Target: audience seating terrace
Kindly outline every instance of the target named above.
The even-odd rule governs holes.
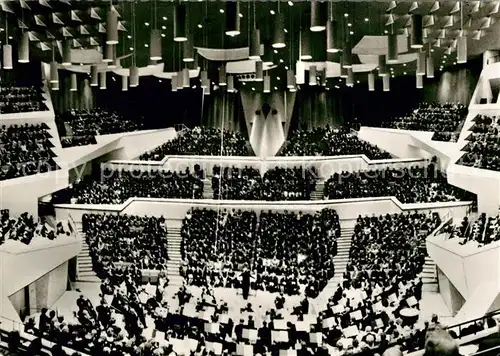
[[[473,199],[471,195],[459,188],[448,184],[445,173],[436,169],[432,162],[428,167],[424,168],[416,167],[397,169],[392,169],[350,172],[336,173],[325,182],[324,189],[324,197],[327,199],[340,199],[370,197],[390,196],[394,196],[402,203],[417,203],[442,202]]]
[[[181,198],[190,199],[194,198],[198,199],[202,198],[203,192],[203,181],[193,174],[187,169],[183,172],[161,171],[157,170],[145,172],[133,171],[122,171],[105,169],[97,180],[89,176],[84,177],[81,181],[75,182],[68,192],[71,197],[71,202],[79,204],[120,204],[132,197],[159,198]]]
[[[45,124],[37,124],[33,125],[25,124],[24,125],[0,126],[0,180],[16,178],[59,169],[53,159],[55,155],[51,150],[52,144],[49,140],[50,135]]]
[[[496,216],[487,216],[484,212],[473,222],[469,221],[468,217],[464,217],[460,226],[453,228],[451,235],[452,239],[456,237],[460,240],[460,244],[465,244],[471,242],[475,242],[478,247],[484,246],[500,240],[500,215]]]
[[[219,128],[203,127],[197,127],[178,135],[176,138],[163,144],[155,149],[140,156],[140,160],[156,161],[160,161],[169,155],[195,155],[224,156],[249,156],[249,151],[246,141],[243,135],[239,133],[226,130],[221,131]]]
[[[496,171],[500,171],[500,147],[499,124],[497,116],[492,117],[479,115],[474,118],[474,124],[470,130],[472,132],[467,139],[469,142],[463,150],[464,154],[457,163],[468,166]]]
[[[44,111],[48,110],[47,106],[44,104],[42,94],[40,87],[21,85],[0,79],[0,114],[7,114],[29,112],[40,111]]]
[[[258,220],[256,213],[252,211],[225,211],[220,214],[215,210],[193,209],[185,217],[181,231],[183,247],[182,252],[185,263],[181,269],[181,275],[185,277],[189,285],[235,288],[241,288],[241,273],[249,270],[254,277],[252,284],[253,290],[262,290],[274,293],[281,292],[290,295],[305,294],[314,298],[325,286],[334,273],[334,267],[332,259],[336,254],[336,240],[340,235],[339,217],[334,210],[325,209],[313,215],[289,212],[280,213],[262,212]]]
[[[62,223],[58,223],[55,229],[45,222],[43,218],[39,219],[36,223],[32,216],[25,212],[16,218],[11,216],[8,209],[0,210],[0,246],[7,241],[18,241],[26,245],[29,245],[33,239],[43,239],[54,240],[60,235],[70,235],[70,232],[65,230]]]
[[[69,136],[61,137],[61,144],[63,148],[73,147],[78,146],[83,146],[97,144],[97,142],[95,136],[89,135],[85,136]]]
[[[383,151],[376,146],[364,141],[360,140],[356,135],[342,129],[334,129],[328,127],[318,127],[310,131],[302,130],[297,130],[290,138],[281,155],[286,156],[326,156],[353,155],[364,154],[370,159],[390,159],[391,155],[387,152]]]
[[[434,135],[432,139],[438,141],[457,142],[462,127],[468,112],[467,107],[459,103],[436,103],[422,102],[411,112],[406,115],[392,119],[383,123],[383,127],[407,130],[426,131],[433,131]]]
[[[314,169],[304,169],[300,167],[286,168],[276,167],[265,172],[262,178],[259,170],[249,167],[245,167],[240,169],[235,167],[226,167],[221,171],[220,166],[215,166],[213,170],[212,183],[212,188],[214,192],[214,199],[261,200],[273,201],[294,200],[310,200],[316,185],[316,174]]]

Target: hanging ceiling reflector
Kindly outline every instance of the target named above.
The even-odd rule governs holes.
[[[4,44],[2,50],[3,48],[3,69],[13,69],[13,63],[12,50],[12,46],[8,44]]]
[[[313,86],[317,85],[317,67],[314,65],[310,66],[309,67],[309,85]]]
[[[291,88],[290,89],[295,87],[295,74],[293,70],[292,69],[288,69],[290,70],[287,70],[287,88]]]
[[[263,64],[267,66],[273,66],[274,64],[274,58],[273,60],[274,54],[274,50],[270,48],[267,48],[267,50],[265,50],[265,52],[263,56]]]
[[[186,28],[186,9],[185,5],[181,4],[175,6],[174,11],[174,41],[178,42],[182,42],[187,40],[186,33],[187,33]]]
[[[52,61],[50,65],[50,83],[59,83],[59,79],[57,62],[53,61]]]
[[[121,90],[124,91],[128,91],[128,76],[125,75],[121,77],[122,86]]]
[[[228,75],[227,80],[227,92],[233,93],[234,92],[235,92],[234,80],[234,76],[232,75]]]
[[[323,68],[320,72],[320,85],[324,87],[326,86],[327,79],[326,74],[326,68]]]
[[[188,68],[184,68],[182,71],[183,79],[183,87],[185,88],[189,88],[191,86],[190,83],[189,69]]]
[[[387,75],[383,77],[382,76],[383,84],[383,91],[385,92],[389,92],[390,90],[390,77],[391,76]]]
[[[71,84],[70,91],[74,91],[73,92],[77,91],[77,77],[76,73],[72,73],[71,76]]]
[[[64,66],[68,66],[72,64],[71,59],[71,49],[72,41],[67,39],[63,41],[62,56],[62,63],[60,63]]]
[[[204,95],[210,95],[211,91],[211,84],[209,80],[207,78],[207,80],[205,84],[204,91]]]
[[[387,66],[386,57],[385,55],[382,55],[378,57],[378,73],[380,77],[383,77],[388,76],[388,70]]]
[[[296,92],[297,91],[297,87],[295,86],[291,88],[289,88],[290,93],[291,92]]]
[[[51,90],[54,91],[59,91],[59,81],[55,82],[52,82],[51,85]]]
[[[106,35],[106,44],[115,44],[115,45],[119,43],[118,38],[118,15],[116,11],[114,9],[110,8],[107,13]]]
[[[107,77],[107,72],[106,71],[100,72],[100,78],[99,76],[100,82],[99,88],[102,89],[106,89],[107,87],[106,81]]]
[[[418,52],[417,57],[417,66],[416,73],[419,75],[425,75],[426,67],[426,52],[424,51],[420,51],[422,52]]]
[[[90,73],[91,79],[90,86],[98,86],[98,69],[96,65],[91,65],[91,69]]]
[[[188,40],[184,42],[183,43],[183,62],[194,62],[195,58],[194,53],[193,40],[192,36],[187,36]]]
[[[263,62],[261,61],[256,61],[255,64],[255,80],[258,81],[263,81]]]
[[[284,48],[286,47],[285,36],[285,21],[284,14],[280,12],[275,16],[274,31],[274,37],[272,45],[273,48]]]
[[[111,44],[107,44],[105,48],[105,57],[103,60],[103,62],[108,63],[110,63],[114,61],[115,47],[115,46]]]
[[[263,92],[266,93],[270,93],[271,91],[271,84],[270,77],[271,76],[267,75],[265,77],[264,75]]]
[[[139,84],[139,76],[138,67],[136,66],[132,66],[130,69],[130,87],[137,87]]]
[[[158,29],[152,29],[150,35],[150,59],[153,60],[161,60],[162,58],[162,42],[161,31]]]
[[[227,85],[226,70],[224,63],[219,69],[219,86],[225,86]]]
[[[413,14],[412,16],[411,37],[411,48],[422,48],[423,46],[423,24],[422,15],[418,14]]]
[[[182,70],[177,72],[177,80],[176,85],[177,83],[177,88],[178,90],[182,90],[184,87],[183,83],[183,79],[184,79]]]
[[[260,59],[260,46],[261,48],[260,41],[260,30],[256,29],[254,29],[251,34],[249,50],[249,59]]]
[[[463,33],[458,37],[457,50],[457,63],[458,63],[462,64],[467,62],[467,38]]]
[[[311,60],[312,58],[310,44],[310,40],[309,31],[303,29],[300,33],[300,60]]]
[[[343,60],[343,55],[341,56],[340,65],[340,77],[343,78],[347,78],[348,74],[347,69],[348,68],[343,65],[344,58]]]
[[[327,47],[327,52],[330,53],[335,53],[339,52],[339,46],[337,46],[337,40],[338,42],[337,35],[337,24],[336,22],[332,20],[328,20],[327,23],[326,27]]]
[[[351,68],[347,68],[347,72],[346,85],[348,87],[353,87],[354,85],[354,78],[352,66]]]
[[[398,60],[398,35],[396,34],[390,34],[387,36],[388,42],[388,48],[387,63],[390,64],[396,63]]]
[[[427,60],[426,62],[427,66],[426,75],[427,73],[427,78],[434,78],[434,61],[431,55],[430,55]]]
[[[324,9],[321,9],[321,4],[319,1],[315,0],[311,0],[311,22],[310,30],[313,32],[320,32],[325,30],[325,13]]]
[[[200,77],[201,87],[204,88],[205,88],[207,80],[208,80],[208,74],[206,70],[200,72]]]
[[[25,31],[22,35],[20,42],[18,46],[18,62],[21,63],[29,63],[29,33]]]
[[[416,88],[419,89],[423,89],[423,75],[421,75],[417,74],[416,77]]]
[[[350,44],[351,43],[346,42],[343,50],[343,54],[342,59],[343,57],[343,64],[342,62],[343,67],[347,68],[351,68],[352,66],[352,48]]]
[[[226,17],[226,29],[225,33],[229,36],[235,36],[240,35],[240,19],[239,12],[240,14],[239,8],[240,8],[239,4],[239,0],[234,1],[226,1],[226,12],[225,10]]]
[[[368,90],[371,91],[375,91],[375,74],[373,73],[369,73],[368,76]]]
[[[178,79],[177,74],[173,74],[171,78],[171,88],[172,92],[177,92],[177,81]]]

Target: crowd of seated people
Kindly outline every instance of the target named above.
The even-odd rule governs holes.
[[[376,146],[361,140],[355,135],[342,129],[333,129],[328,126],[326,127],[317,127],[310,131],[306,130],[298,130],[291,136],[282,153],[283,156],[328,156],[364,154],[371,159],[390,159],[391,155],[387,152],[383,151]]]
[[[151,151],[140,156],[141,160],[161,161],[166,155],[195,155],[224,156],[249,156],[249,150],[247,146],[245,137],[238,132],[234,132],[217,128],[207,127],[197,127],[182,133],[172,140],[167,142]]]
[[[443,103],[445,104],[424,102],[418,105],[412,112],[404,116],[392,119],[383,123],[384,127],[407,130],[426,131],[434,131],[433,140],[451,142],[457,141],[464,122],[467,115],[467,107],[459,103]]]
[[[336,173],[325,182],[324,195],[326,199],[340,199],[370,197],[395,196],[401,203],[412,203],[441,202],[463,200],[472,198],[468,193],[458,188],[448,184],[445,173],[436,169],[435,165],[432,162],[428,167],[424,168],[418,167],[365,171]]]
[[[463,165],[497,171],[500,171],[500,142],[498,117],[492,117],[479,115],[474,118],[474,124],[470,130],[472,132],[467,139],[469,142],[463,150],[465,152],[458,162]]]
[[[69,136],[61,137],[61,144],[63,148],[73,147],[78,146],[92,145],[97,143],[95,136],[91,135],[87,135],[85,136]]]
[[[0,79],[0,114],[6,114],[49,110],[44,103],[40,88],[33,86],[18,85],[15,83]]]
[[[464,217],[460,225],[451,229],[450,234],[450,238],[457,238],[460,240],[460,244],[464,244],[470,242],[475,242],[480,247],[500,240],[500,216],[487,216],[484,212],[473,222],[469,221],[468,217]]]
[[[202,198],[203,192],[203,181],[193,174],[187,168],[184,172],[158,171],[150,171],[146,172],[132,171],[122,171],[105,169],[98,180],[88,176],[74,183],[70,190],[71,202],[77,204],[121,204],[129,198],[137,197],[156,198],[173,198],[198,199]]]
[[[82,225],[86,238],[95,271],[102,278],[106,277],[105,271],[113,265],[120,263],[134,264],[142,269],[162,270],[166,268],[166,263],[168,259],[167,248],[167,226],[164,218],[132,216],[128,215],[84,214],[82,218]]]
[[[37,124],[33,125],[23,124],[25,125],[0,126],[0,180],[4,180],[46,172],[59,169],[53,159],[54,155],[51,149],[53,146],[49,140],[50,135],[45,124]]]
[[[40,218],[36,223],[32,216],[25,212],[16,218],[12,217],[8,209],[0,210],[0,245],[7,241],[18,241],[29,246],[33,239],[44,239],[53,240],[62,235],[70,235],[70,232],[66,230],[61,222],[56,225],[55,229],[45,222],[44,218]]]
[[[224,167],[221,172],[221,166],[215,166],[213,170],[212,183],[212,187],[214,194],[214,199],[259,200],[275,201],[282,200],[310,200],[316,186],[316,174],[313,167],[310,169],[299,167],[288,168],[276,167],[265,172],[262,178],[259,170],[251,167],[238,168],[234,167]]]
[[[423,348],[425,340],[425,331],[415,326],[416,319],[406,318],[408,314],[402,313],[402,309],[418,309],[418,303],[422,294],[422,282],[419,275],[422,271],[426,254],[420,247],[429,233],[439,226],[441,221],[436,213],[428,215],[416,213],[358,217],[354,230],[350,252],[350,260],[343,277],[343,281],[329,300],[327,309],[320,313],[327,342],[341,342],[346,330],[354,330],[355,339],[352,343],[355,352],[367,347],[374,352],[378,349],[382,353],[390,344],[398,343],[404,350],[411,351]]]
[[[305,294],[314,298],[326,285],[329,279],[333,277],[334,267],[332,260],[336,253],[336,240],[340,234],[340,228],[338,216],[334,210],[325,209],[314,215],[290,212],[278,213],[261,213],[259,219],[254,211],[224,211],[219,213],[215,210],[201,209],[193,209],[186,215],[181,229],[183,258],[185,262],[181,267],[181,273],[191,285],[237,288],[241,288],[241,273],[249,269],[254,278],[252,284],[252,289],[273,292],[282,292],[288,295]]]

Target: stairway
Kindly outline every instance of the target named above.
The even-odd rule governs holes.
[[[420,275],[422,279],[423,284],[422,291],[427,292],[432,292],[437,293],[439,290],[438,286],[437,271],[436,264],[428,255],[425,259],[425,264],[424,264],[422,273]]]
[[[204,179],[203,182],[203,198],[206,199],[212,199],[214,198],[213,194],[212,183],[211,179]]]
[[[167,274],[169,281],[169,285],[176,286],[181,286],[183,283],[183,278],[184,277],[180,276],[179,269],[182,261],[181,250],[181,244],[182,238],[180,232],[182,227],[178,226],[168,226],[168,253],[169,259],[167,263]]]
[[[100,283],[101,281],[93,270],[92,265],[92,260],[89,253],[89,247],[85,240],[85,235],[81,229],[81,224],[77,227],[78,231],[78,234],[82,240],[82,248],[80,252],[77,257],[77,282],[91,282]]]
[[[335,269],[335,274],[333,278],[329,280],[327,285],[316,299],[316,310],[320,311],[325,309],[329,298],[333,295],[337,288],[339,283],[342,283],[343,279],[343,275],[346,270],[349,260],[349,255],[351,246],[352,236],[354,233],[354,227],[346,227],[341,229],[341,234],[337,242],[337,255],[333,258]]]
[[[318,181],[317,180],[315,192],[314,190],[311,195],[311,200],[323,200],[324,185],[324,181]]]

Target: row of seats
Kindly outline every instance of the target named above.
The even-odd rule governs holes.
[[[474,222],[470,221],[465,216],[460,225],[453,229],[451,236],[460,239],[460,243],[463,244],[470,242],[476,242],[480,247],[500,240],[500,216],[488,216],[483,212]]]
[[[0,79],[0,114],[7,114],[40,111],[46,111],[48,109],[43,100],[41,89],[34,86],[20,85],[15,83]]]
[[[52,171],[58,169],[58,167],[53,159],[55,155],[51,149],[53,146],[49,139],[51,137],[45,124],[33,124],[35,125],[23,124],[25,125],[0,126],[0,180],[4,180]]]

